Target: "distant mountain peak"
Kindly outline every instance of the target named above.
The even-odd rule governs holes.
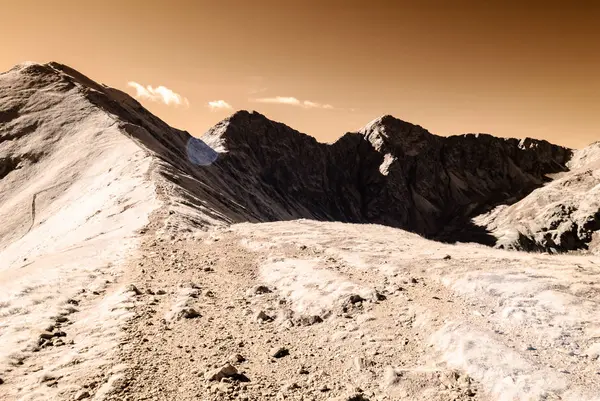
[[[359,131],[377,150],[384,151],[389,148],[398,150],[402,149],[408,154],[412,155],[417,154],[429,143],[437,137],[420,126],[399,119],[391,115],[387,114],[373,120]]]

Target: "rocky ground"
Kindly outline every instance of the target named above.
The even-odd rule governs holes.
[[[493,250],[477,245],[450,246],[424,240],[414,235],[380,226],[300,221],[256,225],[246,224],[199,234],[155,234],[149,230],[139,259],[134,262],[126,279],[135,298],[134,318],[125,326],[126,336],[119,347],[120,373],[111,376],[107,399],[150,400],[222,399],[373,400],[597,400],[600,350],[597,296],[600,291],[600,261],[591,257],[532,255]],[[86,382],[84,388],[92,398],[107,378]]]

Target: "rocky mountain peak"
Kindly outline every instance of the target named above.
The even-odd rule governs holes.
[[[359,131],[367,141],[371,143],[376,150],[383,152],[399,152],[414,156],[420,152],[432,142],[435,141],[435,136],[425,129],[420,126],[401,120],[390,115],[383,115],[369,123]]]
[[[218,147],[222,151],[232,151],[236,149],[250,149],[254,152],[262,153],[269,150],[280,149],[285,152],[289,151],[296,152],[305,142],[317,147],[318,142],[314,137],[301,133],[282,123],[271,120],[262,114],[255,111],[241,110],[234,113],[208,130],[201,138],[204,142]]]

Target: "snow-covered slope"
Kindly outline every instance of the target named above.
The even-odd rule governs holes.
[[[529,250],[546,250],[561,251],[583,249],[598,253],[600,249],[600,144],[596,143],[575,152],[568,165],[570,170],[559,175],[554,180],[535,190],[523,199],[513,205],[502,205],[489,213],[479,216],[475,220],[477,224],[487,227],[498,239],[496,246],[505,248]]]

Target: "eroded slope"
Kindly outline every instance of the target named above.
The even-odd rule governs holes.
[[[118,342],[131,294],[122,291],[118,278],[123,274],[122,263],[134,252],[139,240],[137,231],[147,224],[149,214],[160,205],[150,176],[152,158],[118,129],[115,119],[86,100],[84,92],[87,88],[49,66],[25,63],[0,76],[0,158],[2,169],[0,184],[0,346],[0,378],[7,383],[0,390],[2,399],[58,399],[81,379],[95,375],[113,360],[114,347]],[[66,377],[60,387],[53,386],[61,375]]]

